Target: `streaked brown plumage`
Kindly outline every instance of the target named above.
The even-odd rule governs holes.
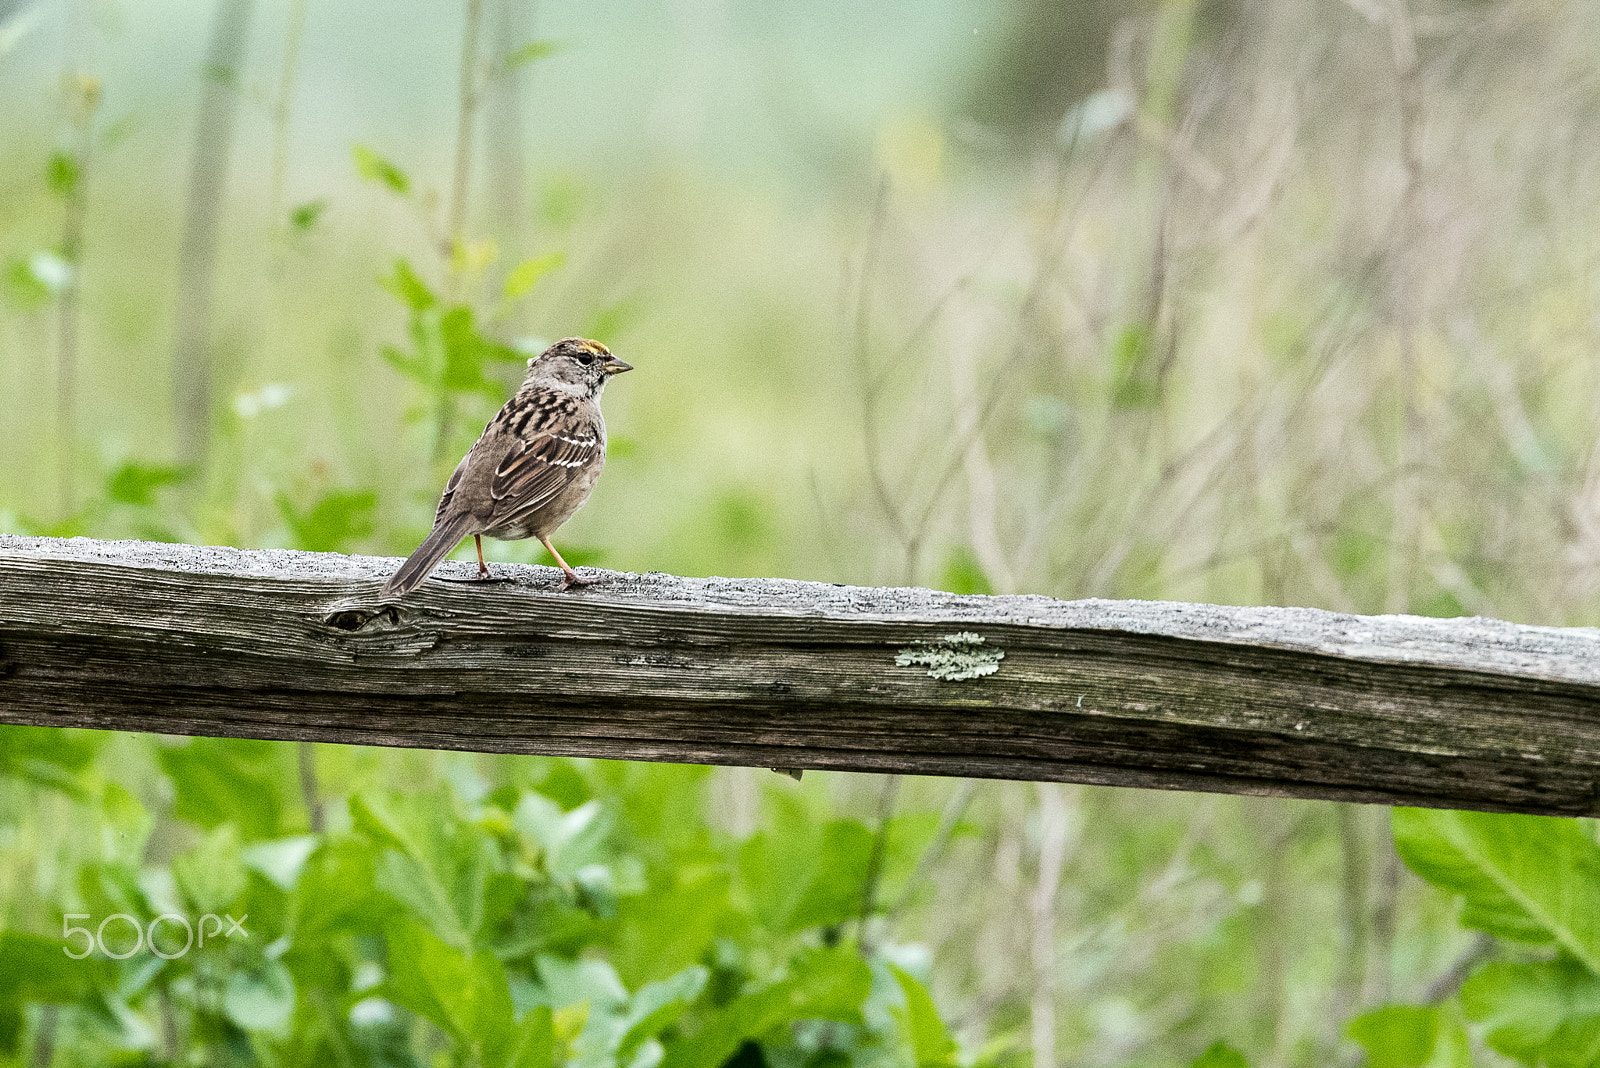
[[[598,342],[568,337],[528,362],[528,374],[518,391],[490,421],[449,479],[438,506],[432,532],[381,589],[382,597],[400,597],[413,590],[466,535],[474,536],[478,549],[480,578],[489,574],[480,548],[483,534],[505,540],[537,538],[550,552],[565,574],[564,588],[585,583],[561,557],[548,538],[586,502],[605,464],[606,431],[598,402],[609,377],[633,369]]]

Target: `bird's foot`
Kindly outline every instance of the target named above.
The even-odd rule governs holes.
[[[580,587],[594,584],[598,580],[581,578],[574,570],[566,569],[564,573],[564,577],[559,589],[565,591],[574,587]]]

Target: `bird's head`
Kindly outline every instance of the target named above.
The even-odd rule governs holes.
[[[632,366],[614,356],[606,346],[596,341],[573,337],[556,342],[539,356],[528,361],[526,383],[544,385],[591,397],[598,396],[611,376],[630,370]]]

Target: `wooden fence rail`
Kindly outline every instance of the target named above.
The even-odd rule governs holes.
[[[596,585],[560,594],[554,568],[495,565],[508,582],[464,583],[474,568],[452,563],[408,599],[384,604],[376,591],[397,560],[338,555],[0,535],[0,722],[205,735],[726,764],[1031,779],[1566,815],[1600,815],[1600,631],[1523,626],[1493,620],[1355,616],[1305,609],[974,596],[761,579],[702,579],[605,573]]]

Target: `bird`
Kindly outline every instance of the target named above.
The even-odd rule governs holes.
[[[491,420],[448,479],[438,505],[431,533],[381,588],[381,598],[400,598],[415,589],[467,534],[476,540],[480,580],[489,577],[480,539],[485,535],[504,540],[538,538],[565,574],[561,589],[589,584],[560,556],[549,537],[587,501],[604,467],[607,435],[600,407],[600,397],[610,377],[634,369],[598,342],[572,336],[558,341],[527,363],[527,373],[519,389]]]

